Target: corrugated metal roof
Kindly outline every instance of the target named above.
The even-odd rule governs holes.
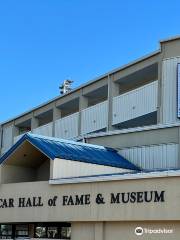
[[[18,140],[0,159],[0,163],[4,162],[25,140],[29,142],[43,153],[49,158],[53,160],[56,158],[66,159],[68,160],[79,161],[89,163],[102,165],[121,168],[135,170],[141,170],[133,164],[117,153],[115,149],[108,148],[101,146],[72,141],[57,138],[49,137],[28,133],[27,133]]]

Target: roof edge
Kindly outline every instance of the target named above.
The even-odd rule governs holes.
[[[15,120],[38,109],[51,103],[62,98],[75,92],[89,85],[101,80],[102,79],[106,77],[107,77],[112,74],[125,69],[138,63],[143,61],[160,53],[161,52],[161,48],[157,50],[131,61],[130,62],[119,67],[113,69],[93,79],[86,82],[75,88],[68,93],[64,94],[60,96],[57,96],[43,103],[38,105],[38,106],[31,108],[31,109],[24,112],[23,113],[16,116],[5,121],[1,122],[0,121],[0,125],[3,125],[10,122]]]
[[[174,35],[176,36],[165,38],[166,39],[162,39],[158,42],[161,43],[159,44],[172,41],[180,39],[180,35]]]
[[[5,154],[0,157],[0,164],[3,164],[22,144],[26,141],[30,143],[33,146],[39,151],[45,155],[50,159],[53,160],[56,158],[60,158],[68,160],[83,162],[87,162],[88,163],[101,165],[114,167],[132,170],[142,170],[137,166],[133,163],[126,159],[117,152],[116,150],[102,146],[95,145],[84,143],[80,143],[71,141],[67,141],[62,139],[52,138],[45,137],[40,135],[35,135],[28,133],[22,136]],[[66,153],[65,154],[62,150],[60,154],[56,151],[51,151],[49,147],[51,143],[56,145],[59,144],[59,152],[60,150],[60,145],[61,147],[64,143],[66,148],[70,147],[68,145],[75,145],[79,147],[80,144],[82,148],[86,148],[86,151],[94,150],[98,151],[98,155],[100,150],[104,154],[108,154],[108,152],[112,154],[116,154],[116,157],[118,157],[118,162],[120,158],[121,160],[121,167],[117,161],[112,162],[108,160],[103,163],[103,158],[101,157],[96,158],[92,162],[91,157],[86,157],[85,155],[82,159],[80,156],[79,158],[77,153],[75,152],[74,154],[70,152]],[[73,147],[74,150],[74,146]]]
[[[180,169],[173,169],[175,170],[170,169],[166,169],[166,170],[159,171],[157,170],[146,172],[135,172],[137,171],[132,172],[118,173],[114,174],[110,174],[102,175],[104,174],[99,175],[89,176],[79,177],[69,178],[51,179],[49,180],[49,184],[55,185],[60,184],[58,185],[68,184],[72,184],[93,182],[97,182],[116,181],[134,180],[149,179],[157,178],[176,177],[180,177]]]

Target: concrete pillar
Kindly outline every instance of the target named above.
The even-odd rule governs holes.
[[[180,126],[178,129],[178,141],[179,139],[178,144],[178,168],[180,168]]]
[[[95,230],[94,228],[95,234],[95,240],[104,240],[104,236],[103,231],[104,233],[103,226],[103,222],[96,222],[95,225]]]
[[[57,121],[56,120],[61,118],[61,110],[54,105],[53,110],[53,121]]]
[[[95,240],[94,223],[95,222],[72,222],[71,227],[72,230],[71,235],[71,240]],[[101,238],[99,239],[101,240]]]
[[[53,174],[54,164],[54,160],[50,160],[52,159],[48,160],[50,161],[50,168],[49,179],[53,179]]]
[[[78,132],[79,137],[81,134],[81,130],[82,116],[82,110],[88,107],[88,98],[84,96],[83,97],[83,92],[81,89],[81,94],[79,98],[79,117]]]
[[[79,99],[79,111],[80,111],[88,107],[88,98],[82,95],[81,95]]]
[[[157,122],[158,124],[163,122],[162,115],[163,117],[162,110],[162,58],[158,63],[158,89],[157,104]]]
[[[2,146],[2,141],[3,133],[2,126],[0,124],[0,150]]]
[[[53,134],[52,132],[53,137],[55,137],[55,121],[61,118],[61,110],[59,108],[58,109],[54,103],[53,110],[53,131],[52,129]]]
[[[18,136],[19,135],[19,131],[18,127],[15,126],[15,122],[13,123],[12,132],[12,146],[14,143],[14,137]]]
[[[0,128],[0,156],[1,156],[2,142],[3,134],[3,130],[1,125]]]
[[[108,75],[108,118],[107,131],[110,131],[115,129],[112,125],[112,118],[113,116],[112,117],[113,111],[113,97],[118,96],[119,94],[119,84],[114,82],[113,79],[113,75]]]
[[[38,118],[35,117],[33,113],[31,120],[31,131],[34,131],[32,130],[36,128],[40,125],[39,124]]]

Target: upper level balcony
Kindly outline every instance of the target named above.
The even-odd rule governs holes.
[[[82,110],[81,129],[81,133],[82,135],[85,134],[98,131],[105,129],[106,129],[108,122],[108,101],[104,101],[104,102],[96,104],[96,105],[89,107],[83,110]]]
[[[48,111],[41,113],[37,113],[32,120],[32,118],[31,118],[24,122],[19,123],[14,126],[15,130],[14,143],[27,132],[31,132],[35,134],[48,136],[51,137],[53,136],[53,114],[52,116],[53,111],[52,110],[48,110]]]
[[[134,125],[133,124],[138,126],[143,125],[147,125],[151,124],[156,123],[157,100],[158,96],[157,97],[158,91],[158,81],[153,81],[153,82],[120,95],[113,98],[113,109],[112,124],[115,125],[119,126],[120,128],[124,128],[129,125],[130,127]],[[132,122],[133,118],[136,121]]]
[[[50,136],[54,136],[58,138],[71,139],[91,133],[103,131],[107,131],[107,129],[119,129],[156,124],[157,120],[158,94],[158,71],[157,64],[154,64],[145,68],[132,73],[126,76],[114,75],[109,84],[109,80],[107,77],[102,79],[102,82],[93,83],[94,85],[90,87],[85,87],[76,93],[68,94],[54,102],[43,106],[17,119],[13,122],[3,126],[3,134],[1,144],[1,154],[3,153],[25,133],[30,131],[31,132],[39,135]]]
[[[33,133],[35,134],[47,136],[52,137],[53,135],[53,122],[49,122],[51,123],[48,123],[32,130]]]
[[[79,112],[78,112],[62,118],[55,121],[55,137],[57,137],[65,139],[69,139],[73,138],[78,137],[78,132],[79,116]]]

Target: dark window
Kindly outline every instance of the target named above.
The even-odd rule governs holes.
[[[15,234],[16,237],[28,237],[29,236],[29,232],[28,225],[16,225]]]
[[[0,238],[3,239],[12,238],[12,225],[8,224],[1,224],[0,227]]]
[[[61,238],[66,239],[70,239],[71,235],[71,227],[61,227],[61,235],[60,233],[61,237]]]

